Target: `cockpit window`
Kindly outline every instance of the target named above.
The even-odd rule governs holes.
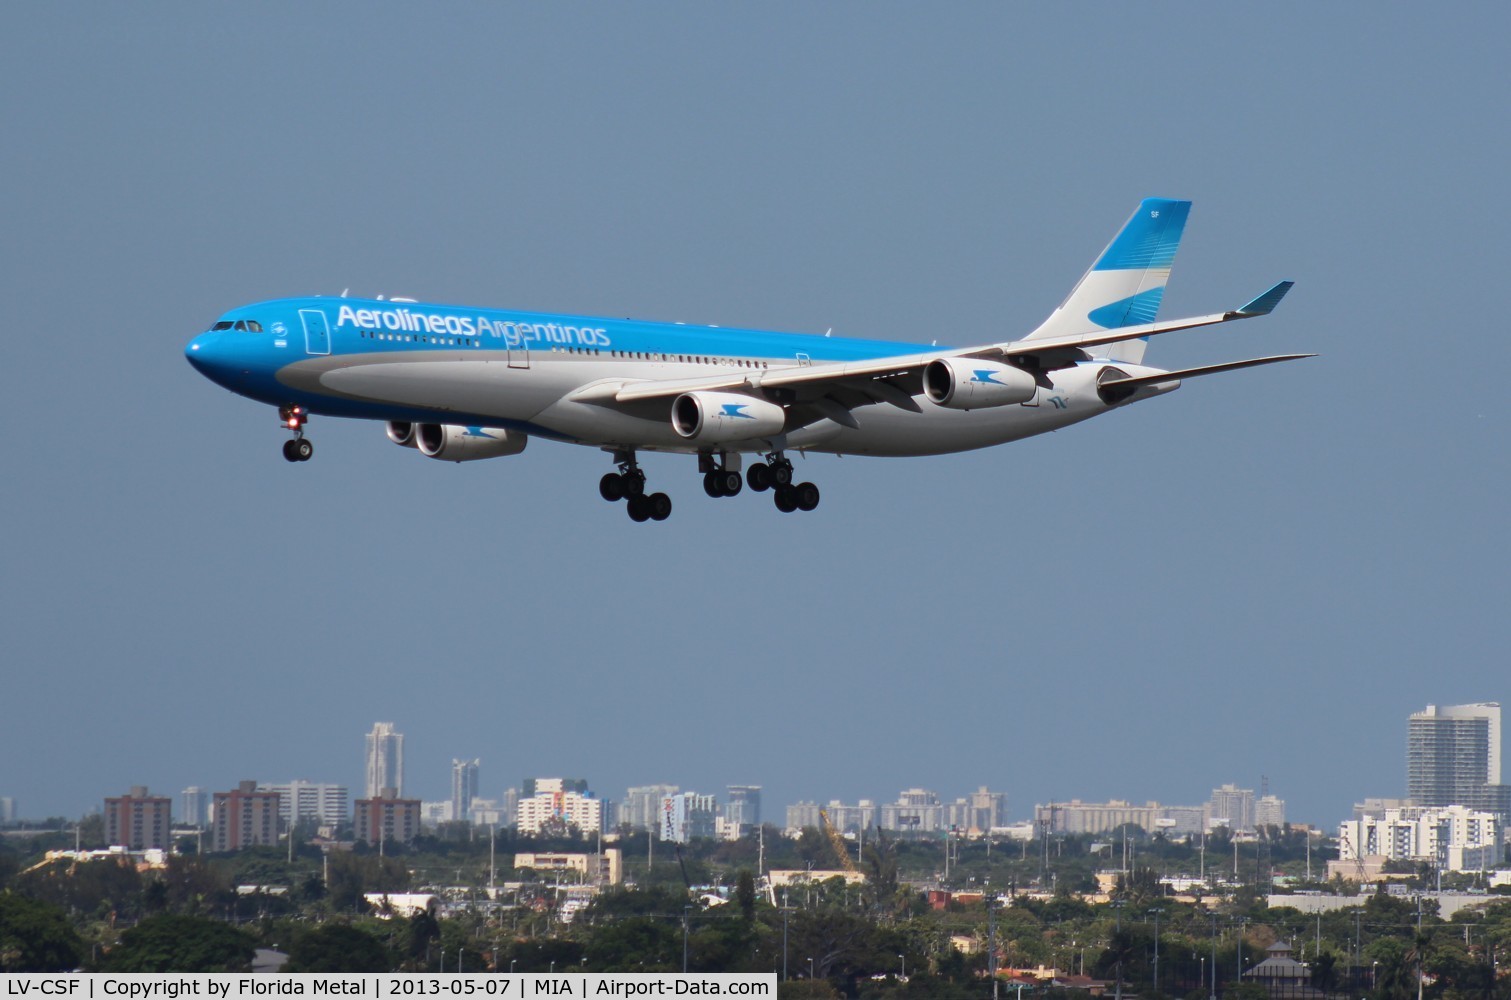
[[[262,326],[258,321],[252,320],[247,322],[247,327],[250,332],[263,332]]]
[[[246,331],[247,327],[245,321],[236,321],[234,325],[233,329],[241,331]]]
[[[211,331],[217,331],[228,330],[232,328],[233,324],[228,321],[221,321],[216,323],[212,326]]]

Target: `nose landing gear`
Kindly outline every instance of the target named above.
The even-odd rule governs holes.
[[[606,474],[600,479],[599,492],[604,501],[615,502],[624,498],[631,519],[637,522],[644,522],[648,520],[664,521],[669,517],[672,507],[671,499],[667,494],[658,492],[646,495],[646,477],[638,465],[633,451],[614,452],[614,459],[620,471]]]
[[[304,436],[304,427],[309,417],[305,408],[296,404],[285,404],[279,410],[281,423],[293,432],[293,439],[285,441],[282,449],[284,458],[291,463],[308,461],[313,455],[313,443]]]

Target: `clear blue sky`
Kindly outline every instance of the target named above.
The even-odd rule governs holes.
[[[635,783],[764,784],[769,817],[797,798],[888,799],[916,784],[953,798],[981,784],[1008,792],[1014,816],[1054,797],[1199,803],[1217,783],[1270,784],[1297,820],[1334,824],[1360,796],[1403,794],[1405,716],[1428,703],[1511,699],[1506,647],[1508,142],[1505,5],[664,5],[332,4],[17,6],[1,63],[6,452],[0,502],[0,788],[29,815],[80,814],[136,783],[164,792],[298,777],[360,785],[362,734],[379,718],[407,734],[410,792],[441,798],[451,756],[480,757],[486,796],[531,775],[582,775],[609,798]],[[816,514],[782,517],[761,497],[707,501],[689,459],[649,458],[649,473],[677,502],[672,521],[640,527],[595,495],[604,455],[539,441],[520,458],[447,466],[391,446],[377,425],[317,419],[315,462],[287,466],[273,411],[225,393],[188,368],[181,347],[226,308],[268,297],[341,292],[918,340],[976,343],[1024,333],[1050,311],[1145,195],[1196,201],[1162,315],[1230,309],[1284,277],[1299,284],[1273,318],[1156,343],[1149,361],[1177,367],[1287,351],[1320,351],[1316,360],[1191,382],[1177,393],[1039,440],[924,461],[812,458],[801,469],[825,491]]]

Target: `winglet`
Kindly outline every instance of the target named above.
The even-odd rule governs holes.
[[[1294,285],[1294,281],[1287,280],[1280,282],[1236,311],[1238,315],[1245,317],[1267,315],[1274,309]]]

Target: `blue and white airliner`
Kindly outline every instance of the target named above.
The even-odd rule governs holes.
[[[650,451],[696,454],[706,493],[713,498],[770,490],[780,511],[813,510],[820,490],[810,482],[795,483],[789,452],[913,457],[978,449],[1058,429],[1174,389],[1186,378],[1306,357],[1290,353],[1170,372],[1142,364],[1149,336],[1269,314],[1293,284],[1284,280],[1237,310],[1174,321],[1155,321],[1191,202],[1146,198],[1062,304],[1037,329],[1018,340],[959,347],[440,305],[395,298],[304,297],[266,301],[230,311],[187,345],[186,358],[202,374],[231,391],[277,407],[290,436],[282,449],[289,462],[307,461],[314,451],[305,426],[313,414],[386,421],[388,438],[431,458],[457,462],[520,454],[532,437],[597,447],[611,455],[616,468],[599,481],[604,500],[624,501],[634,521],[665,520],[673,504],[664,492],[649,492],[636,453]]]

